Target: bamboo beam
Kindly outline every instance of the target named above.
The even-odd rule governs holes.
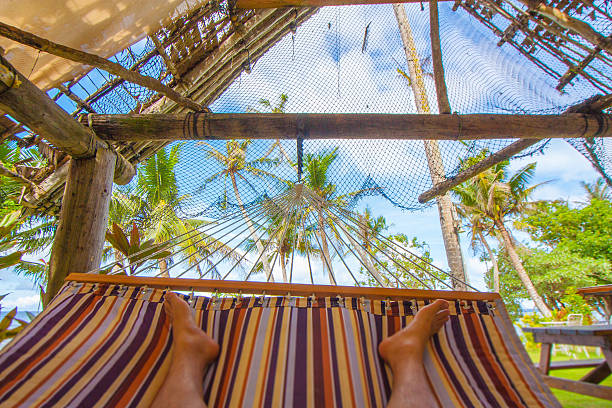
[[[439,195],[443,194],[460,184],[493,166],[509,158],[542,140],[540,139],[521,139],[487,157],[476,164],[462,171],[454,177],[449,178],[437,184],[430,189],[419,195],[418,200],[420,203],[424,203],[434,198]]]
[[[109,211],[115,162],[114,154],[106,149],[99,149],[93,157],[82,159],[71,159],[62,202],[58,228],[53,243],[50,261],[49,275],[46,294],[47,302],[52,299],[62,286],[66,277],[72,271],[86,271],[99,268],[101,262]]]
[[[434,79],[438,105],[438,110],[440,114],[451,114],[451,109],[448,98],[447,89],[444,76],[444,69],[443,65],[440,40],[439,29],[438,6],[438,0],[430,0],[429,5],[430,27],[430,36],[432,55],[432,60]]]
[[[575,113],[559,115],[519,115],[485,114],[451,115],[425,114],[294,114],[238,113],[226,114],[201,113],[197,114],[165,114],[89,115],[81,121],[88,121],[92,128],[101,139],[112,141],[151,141],[231,139],[295,139],[300,128],[309,139],[386,139],[409,140],[459,140],[532,138],[536,139],[606,137],[612,137],[612,115]]]
[[[286,295],[308,297],[314,295],[321,297],[335,297],[339,296],[354,297],[364,297],[368,299],[389,299],[393,300],[414,299],[478,300],[496,300],[501,298],[498,293],[482,292],[455,291],[364,287],[279,283],[244,281],[193,279],[130,276],[120,275],[107,275],[88,273],[72,273],[65,279],[72,282],[110,284],[166,289],[189,291],[193,290],[208,292],[258,294],[288,296]]]
[[[0,57],[0,108],[17,120],[45,138],[56,147],[75,158],[86,158],[95,156],[98,150],[105,149],[112,151],[116,157],[115,174],[115,182],[119,184],[127,184],[135,174],[135,169],[124,157],[116,153],[108,143],[100,139],[89,129],[79,123],[55,103],[37,87],[18,72],[2,57]]]
[[[542,16],[546,17],[563,27],[581,36],[586,40],[606,51],[612,55],[612,38],[604,36],[596,31],[588,24],[570,16],[566,13],[554,7],[546,5],[545,2],[538,0],[518,0],[522,3]]]
[[[76,104],[79,110],[83,109],[90,113],[96,113],[96,111],[92,108],[90,104],[83,100],[73,93],[71,89],[65,86],[60,84],[57,88],[60,92],[60,94],[64,94]]]
[[[0,35],[30,47],[64,58],[80,63],[96,67],[134,83],[156,91],[181,105],[193,110],[198,111],[203,108],[193,101],[181,95],[173,89],[150,77],[144,76],[136,72],[128,70],[119,64],[110,61],[93,54],[74,49],[60,44],[58,44],[11,26],[0,22]]]
[[[559,83],[556,87],[557,90],[562,91],[564,87],[572,81],[579,73],[583,74],[582,72],[593,60],[601,51],[600,47],[596,47],[576,66],[572,65],[564,75],[559,79]]]
[[[385,4],[390,2],[387,0],[237,0],[236,4],[236,8],[241,9],[277,8],[290,7],[317,7],[332,6],[349,5],[372,4]],[[422,0],[404,0],[399,3],[420,3]],[[449,0],[438,0],[441,1],[451,1]]]
[[[455,177],[449,178],[421,194],[418,198],[420,203],[424,203],[439,195],[444,194],[451,189],[493,166],[496,164],[508,159],[522,151],[538,143],[542,139],[535,138],[531,139],[521,139],[502,149],[495,153],[488,156],[479,162],[456,175]],[[607,108],[612,105],[612,94],[604,96],[602,95],[597,95],[577,105],[568,108],[565,114],[574,114],[579,112],[586,113],[595,114]]]

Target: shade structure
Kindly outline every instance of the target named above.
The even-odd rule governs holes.
[[[193,309],[197,324],[221,345],[219,359],[209,368],[204,381],[204,400],[212,407],[266,406],[325,407],[384,406],[390,394],[391,373],[376,353],[378,342],[408,324],[417,310],[432,300],[423,298],[389,301],[333,297],[185,297]],[[172,336],[163,306],[165,291],[152,288],[71,282],[67,284],[44,312],[25,330],[5,348],[0,356],[0,404],[10,406],[148,406],[166,375],[172,350]],[[450,304],[451,317],[440,333],[434,336],[426,351],[425,364],[428,376],[441,406],[559,406],[533,366],[516,335],[501,301],[463,301],[458,299]]]

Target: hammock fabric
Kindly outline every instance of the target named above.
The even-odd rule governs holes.
[[[378,343],[408,323],[416,311],[429,301],[372,301],[354,298],[322,298],[270,297],[229,298],[185,297],[195,310],[197,323],[221,345],[220,357],[205,375],[204,400],[212,407],[383,407],[390,394],[391,374],[377,354]],[[44,312],[0,353],[0,406],[48,407],[149,406],[166,375],[171,355],[171,330],[162,306],[164,291],[144,288],[76,283],[67,284]],[[530,362],[500,302],[451,302],[451,318],[441,332],[434,337],[426,353],[426,372],[442,407],[560,406]]]

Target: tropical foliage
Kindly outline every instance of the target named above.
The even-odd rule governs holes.
[[[168,261],[186,261],[187,265],[194,266],[197,272],[202,275],[200,263],[209,264],[213,254],[224,255],[234,253],[233,249],[207,235],[200,229],[208,223],[206,221],[181,217],[180,206],[186,196],[180,196],[176,179],[175,168],[180,158],[182,144],[175,144],[170,148],[161,150],[145,162],[139,169],[135,187],[116,190],[111,201],[109,213],[109,228],[106,237],[110,245],[106,251],[107,256],[114,253],[115,265],[112,269],[116,272],[125,271],[133,273],[142,268],[145,259],[156,262],[161,276],[168,276]],[[179,253],[180,259],[175,260],[173,253]],[[123,231],[130,231],[130,240]]]
[[[582,257],[612,261],[612,202],[594,197],[588,205],[578,208],[571,208],[569,203],[557,201],[553,202],[541,202],[536,205],[515,225],[528,232],[532,240],[551,250],[556,248],[565,250]]]
[[[561,301],[568,287],[576,287],[594,286],[600,283],[600,279],[612,280],[612,265],[607,261],[602,259],[584,258],[562,249],[547,251],[540,249],[532,249],[521,245],[517,250],[525,269],[548,308],[552,310],[559,310],[567,306]],[[500,292],[511,314],[517,318],[520,314],[520,307],[523,301],[529,299],[529,295],[505,251],[496,251],[500,272]],[[487,283],[491,285],[493,270],[489,269],[485,277]],[[593,301],[592,306],[598,306]]]

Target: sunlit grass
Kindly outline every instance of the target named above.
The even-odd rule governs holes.
[[[610,401],[552,388],[553,393],[557,397],[564,408],[607,408],[611,406]],[[603,358],[597,354],[595,348],[587,348],[589,355],[588,357],[581,348],[570,347],[571,354],[567,354],[561,351],[557,351],[552,357],[552,361],[564,361],[574,359]],[[550,375],[557,377],[574,380],[578,380],[588,372],[591,368],[579,368],[575,369],[551,370]],[[539,360],[539,350],[528,352],[533,361],[537,364]],[[605,379],[600,385],[608,386],[612,387],[612,376]]]

